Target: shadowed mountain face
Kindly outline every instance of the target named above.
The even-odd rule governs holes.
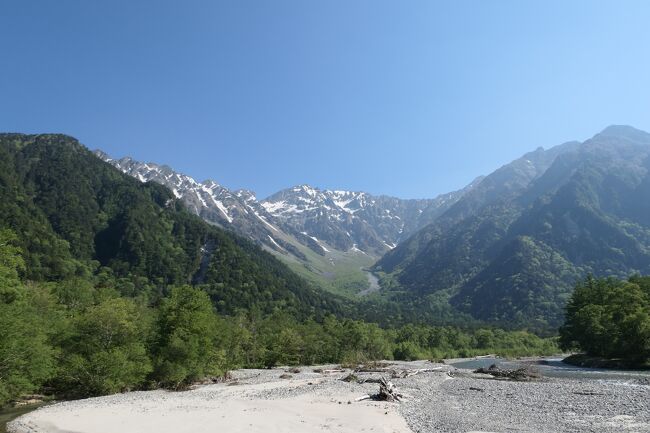
[[[612,126],[583,143],[572,142],[546,150],[538,149],[494,172],[429,225],[387,254],[377,264],[375,269],[390,274],[394,285],[416,297],[426,298],[443,290],[455,307],[481,319],[534,324],[557,323],[561,320],[562,308],[574,282],[585,274],[625,276],[637,272],[650,273],[650,134],[623,126]]]

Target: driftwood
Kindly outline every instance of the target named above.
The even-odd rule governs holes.
[[[322,374],[329,375],[334,374],[343,373],[346,371],[343,369],[322,369],[319,371],[314,370],[314,372],[318,372]]]
[[[391,374],[391,379],[401,379],[405,378],[422,373],[429,372],[440,372],[442,368],[434,368],[430,369],[404,370],[399,371],[397,370],[393,370],[387,371]],[[342,381],[347,382],[360,383],[358,384],[369,383],[381,383],[384,378],[364,378],[360,377],[353,373],[351,373],[341,379]]]
[[[402,371],[394,370],[390,370],[391,376],[392,379],[401,378],[405,378],[422,373],[429,372],[437,372],[442,370],[442,367],[437,367],[433,368],[423,369],[418,369],[400,370]]]
[[[488,374],[496,378],[513,380],[518,381],[529,381],[541,378],[539,371],[529,367],[525,367],[511,370],[507,369],[500,369],[496,364],[492,364],[490,367],[486,368],[483,367],[473,371],[476,373]]]
[[[402,394],[397,392],[394,385],[389,381],[382,377],[382,378],[376,381],[379,383],[379,393],[375,395],[365,395],[355,399],[356,402],[370,399],[374,400],[383,401],[395,402],[396,401],[401,401],[404,397]]]
[[[422,369],[400,370],[394,370],[394,369],[382,372],[390,373],[392,379],[401,379],[405,378],[422,373],[429,372],[441,372],[442,367],[436,367],[438,368]],[[384,379],[382,378],[384,377],[378,378],[371,377],[367,378],[359,377],[356,373],[351,373],[341,379],[342,381],[350,383],[357,383],[361,384],[366,383],[376,383],[381,384]]]
[[[359,379],[359,383],[381,383],[382,378],[362,378],[364,379]]]
[[[375,383],[379,384],[385,379],[381,378],[372,378],[374,377],[366,378],[360,378],[354,374],[352,373],[340,379],[342,380],[342,381],[350,383],[356,383],[360,384],[369,383]]]
[[[395,390],[394,386],[391,382],[387,381],[383,378],[382,378],[379,384],[380,386],[378,397],[379,400],[392,402],[393,401],[400,401],[403,396]]]
[[[382,362],[378,361],[374,361],[359,365],[357,365],[354,369],[355,372],[367,372],[371,373],[372,372],[381,373],[389,371],[391,363]]]

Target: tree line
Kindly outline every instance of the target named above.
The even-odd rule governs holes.
[[[127,290],[139,282],[127,282],[103,268],[91,276],[78,276],[59,281],[37,282],[21,279],[26,267],[15,234],[3,229],[0,233],[0,384],[0,405],[31,392],[45,392],[64,398],[87,397],[139,389],[165,388],[182,389],[198,380],[222,375],[230,369],[249,367],[263,368],[279,365],[350,363],[379,359],[427,359],[494,353],[513,356],[556,352],[556,342],[524,332],[509,332],[497,329],[462,330],[458,328],[411,325],[385,329],[375,324],[327,315],[302,319],[289,311],[278,308],[271,312],[258,308],[237,311],[227,315],[218,313],[208,293],[197,287],[178,285],[159,291]]]
[[[590,276],[578,283],[566,307],[566,322],[560,329],[560,343],[565,350],[576,350],[584,352],[588,355],[602,358],[627,360],[637,365],[650,361],[650,277],[634,276],[626,280],[611,278],[594,278]]]

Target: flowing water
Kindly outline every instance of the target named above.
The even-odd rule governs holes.
[[[632,380],[638,381],[640,379],[650,385],[650,370],[620,370],[579,367],[562,362],[562,358],[549,357],[530,361],[515,361],[498,358],[481,358],[456,362],[451,364],[453,367],[468,369],[486,368],[494,364],[503,369],[514,369],[532,365],[544,376],[549,377],[572,379],[617,381],[623,383]]]
[[[22,415],[32,411],[39,407],[43,406],[43,403],[39,403],[37,404],[33,404],[16,407],[4,408],[5,409],[0,408],[0,433],[7,433],[6,424],[16,418]]]

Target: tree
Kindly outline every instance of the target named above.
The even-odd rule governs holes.
[[[53,375],[53,349],[48,343],[43,320],[30,305],[27,291],[18,278],[18,273],[22,270],[24,265],[19,249],[12,244],[15,239],[14,233],[3,229],[0,233],[0,406],[24,393],[32,392]]]
[[[560,330],[562,348],[568,349],[578,348],[590,355],[608,358],[621,358],[639,362],[650,359],[650,295],[643,280],[635,276],[628,281],[621,281],[613,279],[596,279],[589,277],[584,281],[578,284],[566,307],[566,321]]]
[[[73,320],[73,331],[67,340],[63,342],[64,356],[58,380],[60,390],[67,395],[79,396],[98,395],[120,392],[141,387],[152,369],[151,362],[148,356],[145,343],[149,326],[146,314],[131,300],[123,298],[115,298],[106,300],[97,305],[91,306]]]
[[[17,238],[14,232],[3,228],[0,232],[0,302],[10,303],[17,299],[22,291],[21,284],[19,277],[19,272],[24,271],[25,265],[21,253],[20,248],[16,246]]]
[[[158,334],[156,343],[154,347],[155,379],[163,386],[174,389],[180,389],[199,379],[209,376],[223,373],[224,356],[217,348],[215,344],[218,334],[218,322],[208,295],[203,291],[188,286],[174,287],[169,297],[164,299],[158,313],[157,330]]]

